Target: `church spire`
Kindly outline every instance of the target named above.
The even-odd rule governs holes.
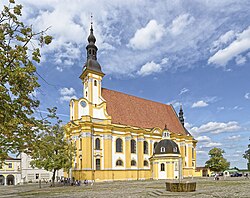
[[[184,116],[182,115],[184,115],[182,107],[182,105],[180,105],[179,118],[180,121],[183,126],[184,126]]]
[[[87,59],[90,59],[97,60],[97,52],[98,48],[95,45],[96,39],[93,33],[93,29],[92,14],[91,16],[91,20],[90,35],[89,34],[87,41],[88,39],[88,44],[86,48],[87,52]]]
[[[80,77],[82,79],[84,79],[88,72],[89,74],[90,70],[92,72],[94,72],[103,77],[105,75],[102,71],[101,67],[97,60],[97,53],[98,49],[95,44],[96,40],[96,39],[93,32],[93,28],[92,15],[91,16],[91,20],[90,33],[87,39],[88,40],[88,44],[86,47],[87,55],[87,59],[85,64],[83,68],[83,72]]]

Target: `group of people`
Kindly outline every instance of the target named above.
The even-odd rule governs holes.
[[[71,178],[65,178],[61,179],[61,183],[63,183],[63,185],[66,185],[70,186],[68,185],[75,186],[81,186],[81,181],[79,180],[75,180],[74,176],[71,180]],[[84,185],[86,186],[91,185],[91,186],[93,185],[93,181],[88,180],[84,180]]]

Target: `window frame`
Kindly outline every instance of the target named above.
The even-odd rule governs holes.
[[[101,142],[100,138],[96,138],[95,141],[95,150],[101,150]]]
[[[131,166],[136,166],[137,162],[136,164],[136,160],[131,160]],[[132,163],[133,162],[135,163]]]
[[[165,171],[165,163],[161,163],[160,167],[161,165],[160,170],[161,172]]]
[[[119,153],[123,153],[123,140],[121,138],[117,138],[115,143],[116,145],[116,152]],[[120,145],[117,144],[120,143]],[[119,142],[118,143],[118,141],[119,141]]]
[[[123,161],[120,159],[119,158],[116,162],[116,166],[123,166]]]
[[[101,161],[98,157],[95,161],[96,169],[97,170],[101,170]]]
[[[130,142],[131,150],[130,148],[131,152],[131,153],[136,154],[136,141],[133,139],[132,138]]]
[[[143,154],[148,154],[148,149],[149,151],[148,147],[148,143],[145,139],[143,142]]]

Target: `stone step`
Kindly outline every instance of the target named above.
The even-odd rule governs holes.
[[[163,193],[163,191],[159,190],[154,190],[156,191],[152,191],[147,194],[151,197],[157,197],[162,195]]]

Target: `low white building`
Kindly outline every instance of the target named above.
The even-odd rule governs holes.
[[[0,164],[0,185],[13,185],[20,184],[21,180],[21,159],[19,158],[14,158],[8,157],[5,161],[4,163]]]
[[[21,181],[22,183],[37,182],[40,180],[43,182],[47,182],[51,180],[53,175],[53,173],[45,170],[43,169],[33,168],[30,164],[30,163],[32,160],[32,158],[26,154],[25,153],[21,153],[20,155],[21,161]],[[63,175],[63,171],[62,169],[56,172],[56,180],[61,178]]]

